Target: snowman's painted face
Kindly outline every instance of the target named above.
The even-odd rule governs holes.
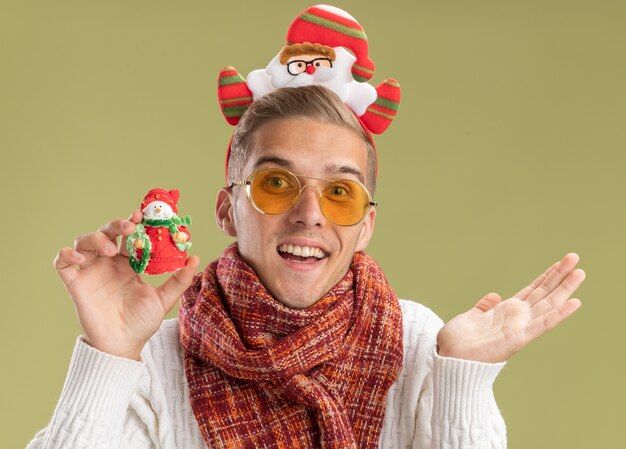
[[[167,219],[172,218],[175,214],[172,208],[167,203],[160,201],[153,201],[146,206],[142,211],[145,217],[151,219]]]

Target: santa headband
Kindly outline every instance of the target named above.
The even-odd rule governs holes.
[[[375,65],[368,55],[368,41],[362,26],[347,12],[329,5],[316,5],[305,10],[296,17],[287,31],[286,44],[265,69],[254,70],[245,78],[233,67],[225,67],[220,72],[218,80],[218,97],[221,110],[228,123],[235,126],[252,102],[280,88],[287,87],[298,87],[315,84],[323,86],[335,92],[354,113],[372,141],[370,133],[380,134],[387,129],[397,112],[400,100],[400,87],[396,80],[387,78],[375,88],[366,82],[374,75]],[[232,143],[232,138],[226,156],[226,172]]]

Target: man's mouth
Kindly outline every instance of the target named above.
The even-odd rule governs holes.
[[[289,244],[282,244],[277,249],[280,256],[290,261],[301,263],[314,263],[327,257],[323,250],[315,247],[301,246]]]

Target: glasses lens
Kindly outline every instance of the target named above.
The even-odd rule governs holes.
[[[306,71],[307,67],[307,65],[305,61],[299,60],[294,60],[296,61],[292,61],[287,64],[288,73],[289,73],[294,76],[302,73]]]
[[[267,214],[280,214],[285,212],[291,208],[299,193],[300,187],[297,178],[293,175],[285,170],[272,168],[263,169],[255,173],[251,181],[250,188],[250,193],[251,199],[255,206],[261,211]]]
[[[322,193],[322,209],[327,218],[336,224],[341,225],[352,225],[357,223],[363,219],[369,208],[370,199],[368,193],[360,183],[348,180],[340,180],[331,183],[326,187]]]
[[[332,63],[330,59],[326,58],[317,58],[312,61],[313,64],[315,68],[319,67],[332,68]]]

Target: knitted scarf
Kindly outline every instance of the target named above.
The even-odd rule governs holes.
[[[239,256],[236,245],[231,245],[196,278],[181,300],[179,318],[186,376],[189,384],[191,405],[208,448],[377,448],[383,421],[386,393],[399,374],[403,357],[401,313],[397,297],[374,259],[360,252],[355,254],[349,272],[329,293],[308,309],[291,309],[276,301],[264,287],[254,272]]]

